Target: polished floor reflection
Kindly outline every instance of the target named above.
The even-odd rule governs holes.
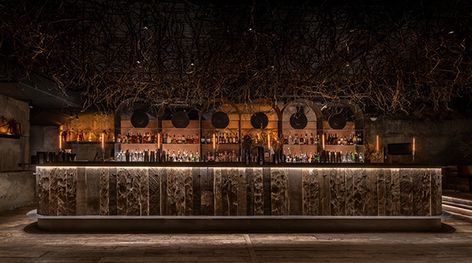
[[[25,216],[26,212],[31,209],[24,208],[0,215],[0,262],[167,262],[383,262],[471,262],[472,248],[472,223],[445,216],[443,222],[446,224],[442,232],[434,233],[330,233],[281,234],[102,234],[74,234],[68,233],[54,234],[41,232],[33,224],[31,219]]]

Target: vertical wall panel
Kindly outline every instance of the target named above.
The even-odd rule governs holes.
[[[87,196],[86,192],[87,188],[86,183],[86,178],[85,174],[86,172],[84,167],[78,167],[77,170],[77,175],[76,196],[76,214],[79,215],[86,215],[87,213]]]
[[[346,211],[345,206],[345,197],[346,199],[345,190],[346,190],[344,169],[336,169],[331,171],[329,178],[330,186],[330,197],[331,215],[336,216],[341,216],[345,215]]]
[[[202,176],[200,180],[201,186],[201,214],[204,215],[213,215],[215,214],[214,207],[214,168],[202,168],[204,172],[203,171]]]
[[[271,201],[271,215],[289,215],[288,186],[288,169],[284,168],[270,168],[270,181],[271,187],[270,191]]]
[[[288,191],[288,207],[289,213],[287,214],[294,215],[303,215],[302,202],[302,193],[303,195],[302,186],[302,169],[287,169]]]
[[[160,215],[160,187],[161,182],[160,178],[162,170],[162,168],[150,168],[149,171],[148,183],[149,193],[148,201],[149,207],[149,215]]]
[[[321,187],[320,182],[321,175],[319,174],[319,170],[315,169],[302,169],[303,201],[303,215],[312,215],[314,216],[321,215],[321,199],[320,192]]]
[[[425,216],[430,215],[430,211],[431,189],[431,175],[427,169],[421,169],[413,175],[413,214],[417,216]]]
[[[39,172],[38,179],[38,214],[43,215],[50,215],[49,205],[50,195],[50,178],[51,174],[50,173],[51,169],[45,168],[41,168],[43,169],[38,169],[38,174]]]
[[[200,215],[201,213],[201,182],[201,177],[203,168],[197,167],[193,167],[192,170],[192,184],[193,190],[192,188],[193,194],[193,215]]]
[[[117,195],[116,202],[117,200],[117,215],[126,215],[127,211],[127,204],[128,186],[130,183],[131,178],[128,169],[124,168],[118,168],[117,173],[117,185],[116,189]]]
[[[441,172],[442,171],[439,170],[435,171],[431,171],[431,215],[434,216],[438,216],[442,214],[442,179]]]
[[[410,216],[414,215],[413,212],[413,200],[414,202],[413,195],[413,178],[414,174],[408,169],[400,169],[400,214],[404,216]]]
[[[376,169],[365,169],[365,173],[367,174],[367,181],[366,196],[364,201],[366,204],[366,215],[371,216],[377,216],[378,214],[378,191],[377,193],[378,188],[377,184],[378,180],[378,172],[380,172]]]
[[[103,168],[101,173],[100,174],[100,215],[109,215],[109,182],[109,169],[107,168]]]
[[[355,201],[356,196],[355,187],[355,179],[356,174],[355,170],[349,169],[344,169],[345,177],[345,183],[346,189],[345,196],[346,194],[345,205],[345,215],[348,216],[353,216],[356,214]]]
[[[264,188],[263,169],[261,168],[254,168],[253,170],[254,182],[254,215],[264,215]]]
[[[110,169],[109,174],[109,183],[108,188],[109,186],[109,201],[108,199],[109,207],[109,215],[117,215],[117,177],[118,177],[117,173],[117,169]]]
[[[367,175],[365,171],[365,169],[353,169],[354,187],[353,199],[354,203],[354,215],[357,216],[363,216],[367,214],[367,208],[366,210],[367,204],[366,205],[367,185]]]
[[[139,197],[140,211],[140,215],[146,216],[149,215],[149,170],[150,169],[146,168],[144,170],[143,168],[139,174],[139,184],[140,190]]]
[[[254,215],[254,188],[255,184],[254,177],[253,169],[251,168],[246,168],[245,171],[246,179],[247,199],[246,197],[247,203],[247,215],[250,216]]]
[[[387,197],[386,193],[385,174],[387,169],[379,169],[377,170],[378,174],[377,188],[378,202],[378,211],[377,215],[381,216],[385,216],[386,214],[386,201]]]

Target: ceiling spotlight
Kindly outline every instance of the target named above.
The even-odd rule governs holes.
[[[454,34],[456,32],[452,30],[453,31],[449,31],[448,34]]]
[[[190,66],[194,66],[194,63],[191,63]]]
[[[138,60],[135,62],[138,64],[142,63]]]
[[[143,27],[144,30],[148,30],[148,27],[146,26]]]
[[[373,116],[374,117],[370,117],[370,119],[373,123],[374,122],[377,120],[377,117]]]
[[[249,27],[248,31],[252,31],[254,29],[250,28]]]

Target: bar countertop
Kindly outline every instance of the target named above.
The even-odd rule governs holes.
[[[439,165],[423,164],[407,164],[385,163],[294,163],[272,164],[265,164],[261,165],[253,163],[251,164],[222,162],[171,162],[167,163],[149,162],[83,162],[79,161],[77,162],[66,162],[52,163],[38,164],[37,167],[190,167],[220,167],[243,168],[247,167],[256,168],[260,167],[262,168],[266,167],[295,168],[379,168],[443,168]]]

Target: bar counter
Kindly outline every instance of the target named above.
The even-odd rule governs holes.
[[[441,224],[441,168],[421,165],[345,164],[319,164],[247,165],[231,163],[172,163],[168,164],[148,163],[88,163],[75,162],[43,165],[37,166],[38,212],[38,224],[42,229],[68,231],[220,231],[342,231],[427,231],[440,229]]]

